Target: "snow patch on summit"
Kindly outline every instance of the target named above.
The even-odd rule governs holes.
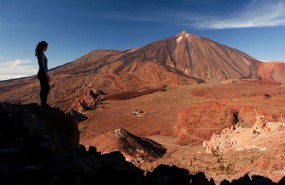
[[[178,43],[182,40],[184,36],[179,36],[178,38],[177,36],[176,43]]]
[[[183,31],[177,35],[176,38],[176,42],[177,44],[181,42],[181,41],[185,36],[185,38],[190,39],[191,36],[197,37],[198,38],[202,38],[200,37],[199,36],[190,34],[185,31]]]
[[[177,38],[176,37],[176,42],[177,44],[180,43],[183,38],[188,36],[189,34],[185,31],[183,31],[176,36]]]

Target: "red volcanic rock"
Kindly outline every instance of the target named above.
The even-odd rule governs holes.
[[[256,110],[253,109],[248,107],[244,107],[238,110],[239,116],[238,114],[239,122],[238,120],[239,125],[240,125],[244,127],[249,127],[253,125],[255,123],[257,115],[258,115],[256,111]]]
[[[73,109],[80,112],[84,110],[89,109],[95,108],[97,104],[101,104],[102,102],[101,97],[99,97],[101,91],[95,88],[94,88],[90,90],[85,90],[80,97],[76,99],[72,105],[72,109]]]
[[[230,113],[230,108],[225,104],[214,102],[205,103],[193,106],[180,112],[178,116],[178,122],[176,128],[176,134],[178,137],[178,143],[182,145],[195,144],[199,144],[206,140],[210,139],[212,133],[219,133],[225,128],[233,125],[232,111]]]
[[[210,87],[198,88],[190,92],[190,96],[194,97],[201,98],[208,101],[220,101],[230,105],[239,112],[239,122],[243,126],[251,126],[255,123],[256,117],[260,114],[266,114],[268,121],[283,121],[284,113],[283,101],[285,93],[283,86],[278,85],[277,86],[275,82],[274,85],[266,83],[260,83],[256,81],[251,81],[245,82],[242,80],[234,83],[228,84],[222,84],[214,85]]]

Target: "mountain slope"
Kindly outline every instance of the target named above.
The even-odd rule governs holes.
[[[271,81],[279,82],[284,84],[285,82],[285,63],[281,62],[263,62],[265,63],[260,63],[257,65],[258,69],[258,73],[261,78],[261,79]]]
[[[212,80],[219,80],[227,78],[257,78],[257,72],[256,65],[258,61],[251,57],[237,50],[228,47],[207,39],[194,35],[189,34],[185,32],[182,32],[175,37],[152,43],[144,47],[123,55],[123,58],[126,62],[119,69],[123,68],[135,60],[138,61],[149,61],[158,63],[170,71],[175,71],[181,74],[205,80],[205,81]]]

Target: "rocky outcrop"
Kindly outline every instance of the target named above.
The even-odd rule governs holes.
[[[96,148],[92,147],[87,150],[83,147],[71,150],[63,153],[50,155],[49,161],[45,156],[39,156],[41,160],[36,163],[33,162],[33,159],[29,158],[24,162],[15,159],[7,161],[0,160],[0,181],[1,185],[7,185],[20,184],[24,185],[39,184],[59,185],[74,184],[78,185],[107,184],[131,184],[138,183],[143,177],[143,171],[126,161],[123,155],[118,152],[110,153],[102,155],[96,152]]]
[[[82,113],[76,111],[72,109],[67,109],[69,110],[65,111],[66,114],[72,116],[73,120],[77,123],[79,123],[88,119],[88,117]]]
[[[238,150],[252,149],[265,150],[271,149],[275,147],[278,147],[280,138],[285,134],[285,123],[275,122],[267,122],[265,114],[257,117],[255,124],[250,128],[244,128],[239,125],[234,125],[229,128],[223,129],[221,133],[219,134],[214,133],[209,141],[203,141],[203,147],[205,147],[207,153],[226,152]]]
[[[85,90],[80,97],[79,97],[74,101],[72,105],[72,109],[79,112],[83,112],[86,110],[91,109],[95,109],[97,104],[102,104],[102,100],[100,96],[105,94],[104,92],[96,88],[92,88],[91,90]]]
[[[166,153],[166,149],[163,146],[156,142],[150,139],[138,137],[128,132],[127,130],[121,128],[119,129],[112,131],[114,132],[109,132],[98,137],[98,138],[94,139],[93,145],[97,147],[99,151],[106,153],[113,151],[120,151],[126,158],[126,160],[135,163],[141,163],[154,161],[161,157]]]
[[[0,133],[1,141],[13,142],[17,148],[19,144],[23,144],[26,142],[31,141],[40,143],[40,141],[48,142],[53,142],[54,144],[53,149],[58,150],[62,150],[74,148],[79,146],[79,136],[78,125],[73,121],[72,117],[67,115],[58,108],[51,108],[47,110],[42,110],[39,105],[35,104],[22,105],[16,104],[0,103],[0,118],[1,122],[0,127]]]
[[[4,185],[23,184],[21,185],[40,184],[58,185],[71,184],[112,184],[116,183],[125,184],[131,184],[143,178],[143,171],[126,161],[123,155],[119,152],[115,152],[102,155],[92,145],[88,150],[83,146],[79,146],[79,138],[78,127],[71,117],[58,109],[54,108],[43,110],[36,104],[21,105],[4,103],[0,103],[0,184]]]

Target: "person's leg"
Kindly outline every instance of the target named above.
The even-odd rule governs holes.
[[[45,75],[43,75],[39,77],[40,81],[41,90],[40,91],[41,106],[44,107],[48,106],[47,105],[47,98],[49,93],[50,87],[49,83]]]
[[[43,104],[46,105],[47,105],[47,98],[49,93],[50,87],[49,83],[47,79],[46,78],[43,82],[42,91],[42,96]]]

